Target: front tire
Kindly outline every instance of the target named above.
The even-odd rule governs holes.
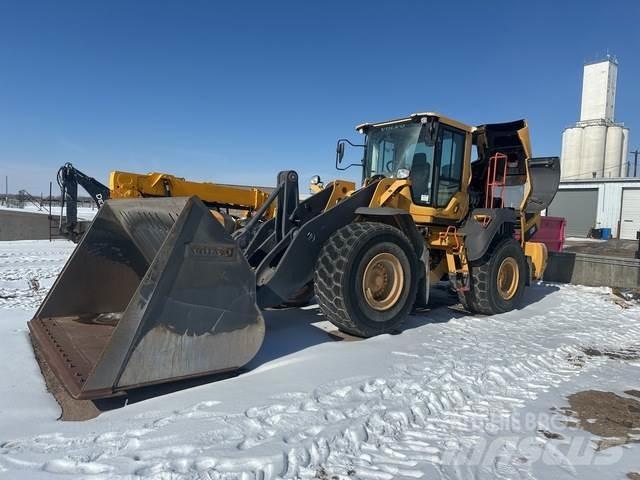
[[[470,263],[470,291],[458,293],[460,300],[464,308],[474,313],[479,313],[490,315],[508,312],[518,307],[521,302],[525,287],[526,269],[526,260],[520,244],[512,238],[507,238],[500,241],[484,256],[479,260]]]
[[[367,337],[394,331],[405,321],[416,297],[418,274],[418,258],[408,238],[398,229],[382,223],[364,222],[350,224],[335,232],[324,245],[318,257],[314,278],[316,297],[324,316],[341,330],[352,335]]]

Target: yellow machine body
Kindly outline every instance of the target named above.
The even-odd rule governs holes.
[[[355,129],[360,133],[365,133],[369,127],[383,127],[388,128],[414,121],[418,118],[435,118],[440,125],[449,126],[464,134],[464,150],[461,176],[459,188],[445,205],[439,207],[420,205],[412,199],[410,178],[383,178],[378,184],[369,206],[373,208],[384,207],[398,208],[409,212],[415,224],[425,232],[425,243],[432,252],[443,251],[444,255],[431,255],[437,259],[430,264],[430,273],[431,281],[439,281],[447,275],[468,274],[468,263],[466,254],[464,234],[458,229],[471,211],[469,190],[474,172],[472,154],[474,147],[479,155],[489,156],[500,149],[490,144],[488,126],[472,127],[434,112],[423,112],[400,119],[378,123],[359,124]],[[520,160],[522,174],[513,176],[508,187],[519,187],[521,191],[521,200],[512,206],[519,214],[520,232],[534,232],[539,228],[541,207],[529,212],[534,189],[530,171],[531,147],[528,126],[523,119],[520,126],[517,130],[514,145],[510,145],[509,160]],[[523,234],[520,238],[520,243],[530,265],[530,279],[541,280],[547,261],[547,250],[544,244],[531,241],[529,235]],[[545,187],[554,192],[557,188],[557,179],[553,178]]]

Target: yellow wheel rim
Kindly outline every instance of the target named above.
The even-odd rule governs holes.
[[[502,262],[498,270],[497,279],[497,286],[500,297],[505,300],[509,300],[514,297],[517,291],[519,282],[519,269],[517,263],[513,257],[507,257]]]
[[[362,287],[365,299],[370,307],[379,311],[384,311],[393,307],[397,302],[401,295],[404,283],[403,268],[398,258],[392,254],[388,253],[380,253],[373,257],[365,268]]]

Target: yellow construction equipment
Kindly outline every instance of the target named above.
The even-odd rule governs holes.
[[[111,194],[111,198],[169,197],[191,196],[196,195],[210,208],[218,208],[242,210],[250,215],[261,207],[267,200],[269,193],[256,187],[250,187],[191,181],[165,173],[157,173],[141,174],[119,171],[110,172],[109,187]],[[273,206],[265,214],[270,218],[273,213]]]
[[[249,218],[265,204],[270,193],[261,188],[191,181],[165,173],[155,173],[143,174],[119,171],[111,172],[108,187],[77,169],[71,163],[67,163],[58,171],[58,182],[61,189],[62,208],[66,207],[65,215],[60,214],[60,233],[74,241],[78,241],[84,233],[90,222],[79,222],[77,216],[78,184],[90,194],[99,209],[108,198],[118,199],[131,198],[198,196],[230,233],[237,228],[239,220]],[[272,218],[275,206],[270,205],[264,213],[265,218]]]
[[[520,305],[526,284],[543,276],[547,255],[545,245],[530,241],[539,224],[539,214],[551,202],[559,185],[560,170],[558,157],[532,158],[527,124],[524,120],[472,127],[435,113],[424,112],[393,120],[359,125],[356,130],[363,135],[362,187],[340,179],[324,184],[314,177],[313,195],[300,202],[296,171],[280,171],[275,191],[253,205],[255,213],[231,235],[209,213],[207,206],[197,196],[160,198],[168,192],[161,179],[151,177],[139,183],[135,176],[117,182],[131,191],[154,191],[157,198],[129,198],[107,200],[29,325],[35,343],[65,388],[76,398],[102,398],[140,386],[242,367],[258,352],[264,333],[263,308],[277,306],[313,287],[320,309],[326,318],[343,331],[365,337],[398,330],[415,304],[427,304],[431,282],[448,280],[464,307],[473,313],[494,314],[510,311]],[[341,170],[346,145],[352,142],[338,141],[335,166]],[[178,190],[174,185],[169,191],[174,196]],[[195,193],[187,187],[180,193]],[[238,202],[247,205],[247,196]]]

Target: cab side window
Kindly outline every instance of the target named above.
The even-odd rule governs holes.
[[[441,127],[440,132],[440,152],[439,171],[437,179],[438,183],[436,198],[436,207],[445,207],[449,202],[455,193],[460,190],[461,184],[462,169],[464,157],[465,135],[445,127]]]

